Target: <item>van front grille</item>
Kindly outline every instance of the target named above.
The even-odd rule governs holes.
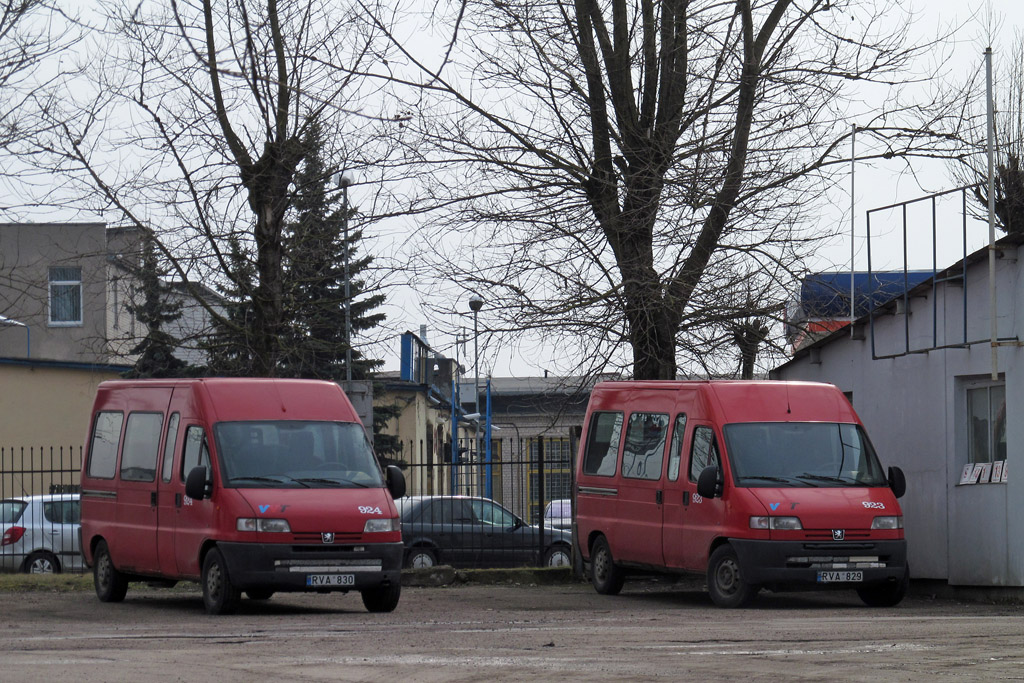
[[[293,540],[298,543],[308,543],[315,544],[330,545],[329,543],[325,544],[321,532],[293,532]],[[357,542],[362,540],[362,534],[357,532],[334,532],[333,544]]]

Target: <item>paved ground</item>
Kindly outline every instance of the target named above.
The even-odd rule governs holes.
[[[405,588],[399,608],[393,614],[367,614],[357,595],[277,595],[268,602],[244,601],[239,614],[222,618],[204,615],[198,592],[132,587],[124,604],[100,604],[91,592],[10,592],[0,594],[0,681],[169,681],[338,680],[483,681],[506,680],[724,680],[779,681],[835,679],[855,681],[926,680],[1024,680],[1024,606],[990,605],[913,596],[895,609],[864,608],[853,593],[762,595],[754,608],[731,612],[715,608],[699,587],[631,582],[620,597],[599,596],[586,584],[539,585],[461,585],[437,588]]]

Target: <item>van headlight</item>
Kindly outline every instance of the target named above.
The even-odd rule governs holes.
[[[871,529],[876,530],[880,530],[884,529],[888,530],[895,529],[903,529],[903,516],[878,516],[873,519],[871,526]]]
[[[290,533],[290,527],[287,519],[261,518],[237,518],[236,527],[237,531],[260,532],[279,532]]]
[[[376,518],[367,520],[364,526],[364,533],[387,532],[391,532],[400,530],[400,526],[398,518],[383,519],[379,518]]]
[[[798,517],[752,516],[750,519],[750,528],[755,529],[788,530],[802,530],[802,525]]]

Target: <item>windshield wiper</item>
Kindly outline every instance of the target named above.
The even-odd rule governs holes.
[[[350,484],[357,487],[368,488],[369,485],[342,478],[300,478],[295,480],[302,483],[316,483],[339,484]]]
[[[791,484],[795,482],[792,478],[785,478],[773,476],[755,475],[739,476],[738,478],[740,481],[753,479],[773,482],[787,484]]]
[[[843,484],[859,484],[855,480],[847,479],[833,476],[812,474],[810,473],[805,473],[796,476],[797,478],[814,480]]]
[[[309,485],[298,479],[293,478],[286,475],[275,475],[274,477],[258,476],[247,476],[233,477],[228,480],[228,484],[244,481],[259,482],[277,484],[283,484],[291,482],[297,483],[304,487],[309,488]]]

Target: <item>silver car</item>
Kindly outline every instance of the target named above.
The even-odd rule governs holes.
[[[84,570],[83,559],[80,550],[80,502],[78,494],[49,494],[11,498],[0,500],[0,571],[38,573],[80,572]]]

